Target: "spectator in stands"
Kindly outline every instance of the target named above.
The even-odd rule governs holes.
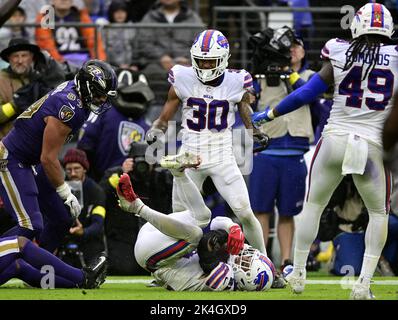
[[[22,1],[20,5],[24,10],[26,13],[26,23],[35,23],[37,17],[40,13],[40,12],[44,7],[49,5],[50,0],[33,0],[35,1],[27,0],[22,0]],[[31,32],[34,32],[34,28],[33,31]]]
[[[167,28],[166,26],[161,28],[151,28],[140,31],[140,43],[142,46],[142,59],[146,58],[146,62],[158,62],[167,71],[175,62],[189,64],[190,60],[189,52],[194,36],[201,29],[173,28]],[[142,23],[163,23],[172,25],[179,23],[189,23],[201,25],[203,23],[200,17],[188,7],[185,1],[181,0],[159,0],[153,7],[144,17]]]
[[[127,2],[129,10],[129,16],[131,21],[136,22],[140,22],[144,16],[146,14],[156,1],[157,0],[127,0]]]
[[[138,36],[138,44],[137,48],[140,50],[137,54],[141,65],[146,68],[142,71],[148,76],[149,84],[156,94],[156,103],[162,105],[167,96],[168,84],[166,80],[168,71],[176,64],[190,64],[190,50],[195,34],[199,33],[203,27],[203,23],[200,17],[188,7],[187,3],[183,0],[159,0],[145,16],[142,21],[144,23],[160,23],[164,25],[160,28],[152,28],[140,29]],[[199,28],[195,29],[187,28],[178,28],[178,23],[187,23],[198,24]]]
[[[0,138],[4,137],[10,130],[13,124],[13,120],[31,104],[52,89],[65,80],[65,76],[62,67],[50,57],[41,51],[38,46],[30,43],[26,39],[17,38],[11,40],[7,48],[0,52],[0,56],[4,61],[9,62],[9,66],[0,71]]]
[[[69,26],[58,26],[54,29],[42,28],[37,28],[35,35],[37,44],[43,49],[47,50],[57,61],[67,61],[73,65],[79,66],[91,58],[96,58],[100,60],[106,60],[106,54],[103,45],[101,35],[98,33],[96,37],[96,29],[92,28]],[[51,0],[55,11],[55,23],[93,23],[86,10],[80,10],[73,6],[72,0]],[[37,18],[37,22],[41,21],[43,15],[39,14]]]
[[[154,97],[154,93],[150,88],[144,74],[124,69],[119,69],[117,72],[119,81],[118,96],[114,103],[114,107],[100,117],[92,115],[84,124],[79,135],[78,148],[85,150],[91,163],[91,167],[90,176],[99,182],[106,169],[116,166],[121,166],[123,162],[128,156],[131,147],[131,143],[136,142],[144,141],[145,134],[151,125],[146,119],[145,114],[150,102]]]
[[[95,21],[100,18],[107,19],[108,15],[108,9],[110,5],[111,1],[112,0],[84,0],[85,5],[92,20]]]
[[[7,48],[8,44],[11,39],[20,38],[26,39],[31,42],[32,38],[24,26],[14,26],[12,27],[4,27],[0,29],[0,50]],[[22,7],[18,7],[10,18],[6,23],[17,24],[26,23],[26,15],[25,11]]]
[[[89,168],[89,162],[84,151],[79,149],[71,148],[66,153],[63,159],[63,164],[66,174],[67,181],[80,202],[82,208],[81,212],[74,225],[70,229],[66,240],[59,251],[59,255],[61,259],[76,267],[83,267],[96,256],[105,250],[104,235],[104,221],[106,213],[105,204],[106,206],[106,199],[105,192],[96,182],[86,175]],[[82,253],[83,263],[76,261],[76,253]]]
[[[113,65],[123,68],[131,68],[134,70],[139,70],[133,63],[133,47],[136,34],[136,29],[132,28],[130,23],[130,27],[125,29],[119,28],[112,29],[108,28],[104,30],[105,34],[108,62]],[[109,23],[128,23],[128,8],[126,2],[123,0],[114,0],[109,7],[108,16]]]

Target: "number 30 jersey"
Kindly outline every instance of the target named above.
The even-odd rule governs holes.
[[[168,79],[169,83],[173,86],[177,95],[182,103],[182,140],[183,150],[202,155],[202,168],[207,164],[213,164],[223,162],[229,159],[233,159],[232,144],[232,126],[235,121],[235,107],[242,99],[244,93],[252,88],[252,76],[245,70],[238,70],[226,69],[219,84],[215,86],[206,85],[199,81],[193,68],[177,65],[170,70]]]
[[[398,88],[398,46],[392,45],[385,45],[380,47],[380,51],[376,59],[376,63],[373,69],[369,71],[365,79],[362,78],[370,64],[371,56],[367,53],[358,55],[350,70],[342,71],[346,61],[346,53],[350,47],[350,43],[340,39],[331,39],[326,44],[322,50],[322,58],[330,60],[333,66],[334,78],[335,85],[334,89],[333,104],[328,122],[324,130],[325,135],[330,132],[337,133],[354,133],[381,146],[381,132],[386,118],[392,106],[392,102],[393,92]]]

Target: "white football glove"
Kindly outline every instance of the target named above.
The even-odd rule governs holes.
[[[71,216],[75,219],[79,216],[81,211],[81,207],[75,195],[73,195],[69,186],[65,181],[61,186],[57,187],[56,190],[58,194],[64,202],[64,204],[68,206],[70,211]]]

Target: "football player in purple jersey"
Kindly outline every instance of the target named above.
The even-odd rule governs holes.
[[[79,269],[73,267],[65,263],[55,256],[47,251],[39,247],[27,238],[19,236],[13,236],[9,237],[0,237],[0,285],[2,285],[12,278],[16,278],[21,280],[33,287],[40,287],[44,289],[57,288],[79,288],[92,289],[97,288],[105,281],[107,266],[107,259],[105,255],[101,254],[92,261],[89,266]]]
[[[65,182],[62,167],[58,159],[58,155],[64,143],[78,131],[90,113],[100,114],[110,108],[110,98],[116,96],[117,80],[116,74],[108,64],[99,60],[89,60],[80,69],[73,80],[63,83],[34,103],[17,118],[14,127],[0,143],[0,195],[4,202],[5,208],[16,220],[17,225],[6,232],[3,236],[11,236],[16,235],[37,240],[41,246],[51,252],[56,249],[71,226],[72,220],[78,217],[81,208],[77,199],[71,192],[70,188]]]

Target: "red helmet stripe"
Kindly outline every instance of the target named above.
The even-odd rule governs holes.
[[[384,27],[384,15],[383,8],[381,4],[375,3],[372,7],[372,12],[371,27],[377,27],[381,28]]]
[[[201,49],[202,52],[209,52],[210,48],[210,46],[211,38],[215,30],[207,30],[203,38]]]

